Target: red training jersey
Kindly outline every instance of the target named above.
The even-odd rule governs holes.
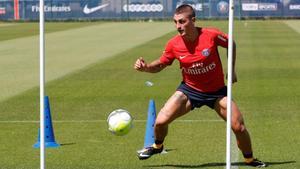
[[[183,81],[189,86],[199,91],[204,92],[214,92],[225,86],[224,77],[221,60],[220,61],[218,50],[218,45],[228,49],[228,36],[221,32],[216,29],[208,28],[197,28],[199,32],[198,37],[194,42],[187,42],[179,35],[174,36],[173,38],[169,40],[161,57],[160,58],[160,62],[167,65],[171,65],[176,58],[179,61],[182,72]]]

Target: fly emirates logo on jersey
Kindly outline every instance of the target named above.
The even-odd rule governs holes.
[[[209,63],[211,64],[206,65],[203,63],[201,62],[198,62],[194,63],[191,67],[187,68],[186,67],[182,67],[183,72],[187,74],[194,75],[196,75],[205,74],[215,69],[216,68],[216,64],[215,62]]]

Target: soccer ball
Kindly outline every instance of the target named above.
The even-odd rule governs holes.
[[[125,135],[130,131],[132,127],[132,123],[133,119],[129,112],[125,110],[121,109],[117,109],[110,113],[107,119],[109,131],[110,131],[114,134],[118,136],[121,136]]]

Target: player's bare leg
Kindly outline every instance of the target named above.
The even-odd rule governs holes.
[[[162,152],[163,148],[163,142],[168,132],[168,124],[169,124],[174,120],[179,117],[185,114],[191,110],[191,105],[186,95],[179,91],[176,91],[168,100],[158,114],[156,119],[154,128],[155,134],[155,144],[151,147],[147,148],[143,151],[138,154],[139,159],[146,159],[150,157],[155,154]]]
[[[232,120],[231,126],[234,133],[236,137],[238,146],[240,150],[244,153],[251,153],[252,151],[252,149],[250,137],[248,132],[245,126],[243,118],[241,113],[238,108],[236,104],[232,101]],[[227,97],[223,97],[222,99],[218,99],[215,105],[215,109],[220,116],[226,121],[227,117]]]
[[[243,119],[242,114],[233,100],[232,103],[232,110],[231,127],[236,137],[238,147],[242,152],[245,159],[246,164],[249,165],[256,167],[264,167],[267,165],[266,164],[258,160],[253,158],[253,154],[250,136],[247,130]],[[226,121],[227,117],[227,97],[223,97],[223,98],[218,99],[215,104],[215,109],[218,114]]]
[[[185,114],[190,111],[191,107],[191,105],[186,95],[179,91],[176,91],[169,99],[165,104],[164,106],[160,111],[157,117],[155,125],[155,136],[156,140],[158,140],[163,141],[165,137],[167,134],[168,128],[168,124],[169,124],[174,120],[179,117]]]

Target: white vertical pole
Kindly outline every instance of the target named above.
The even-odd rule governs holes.
[[[40,0],[39,7],[39,20],[40,40],[40,85],[40,169],[45,169],[45,129],[44,118],[45,120],[44,113],[44,102],[45,90],[44,92],[45,86],[45,49],[44,30],[44,0]]]
[[[230,169],[231,167],[231,122],[232,106],[231,102],[232,98],[232,77],[233,63],[232,65],[233,57],[233,32],[234,6],[234,0],[230,0],[229,3],[229,31],[228,36],[229,40],[228,45],[228,71],[227,88],[228,86],[227,95],[227,116],[226,135],[226,169]]]

